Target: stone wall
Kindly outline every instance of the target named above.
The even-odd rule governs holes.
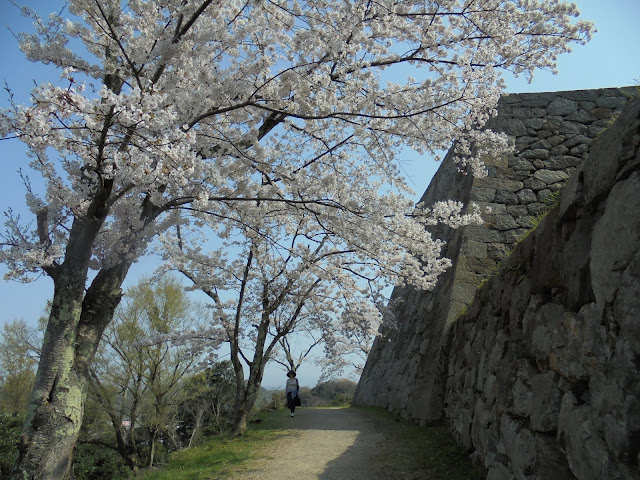
[[[640,101],[634,101],[594,143],[584,164],[576,171],[541,224],[521,241],[480,289],[466,311],[451,328],[447,353],[446,391],[444,409],[455,436],[487,466],[489,480],[534,479],[578,479],[582,480],[639,479],[640,447]]]
[[[515,146],[513,154],[505,157],[485,159],[489,175],[481,179],[457,174],[451,155],[447,156],[421,200],[428,205],[438,200],[453,199],[465,202],[473,201],[484,207],[491,207],[492,213],[485,216],[485,225],[465,227],[456,231],[444,228],[433,231],[434,235],[447,241],[445,256],[452,259],[453,265],[442,277],[433,291],[418,291],[409,288],[395,289],[392,297],[404,299],[396,310],[399,326],[397,330],[383,332],[384,336],[375,341],[356,392],[355,401],[360,404],[381,406],[422,423],[442,418],[447,367],[444,352],[450,327],[473,298],[477,287],[510,251],[515,243],[529,228],[533,219],[541,215],[570,176],[587,157],[592,142],[639,90],[633,86],[627,88],[531,94],[513,94],[501,97],[498,107],[498,115],[488,124],[492,129],[508,133]]]

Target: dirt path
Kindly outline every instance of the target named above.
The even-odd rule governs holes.
[[[384,479],[411,480],[435,478],[427,475],[413,455],[403,449],[403,424],[378,418],[355,409],[304,409],[299,409],[294,418],[286,418],[290,426],[284,437],[276,441],[261,458],[250,461],[244,473],[233,475],[232,480],[380,480]]]

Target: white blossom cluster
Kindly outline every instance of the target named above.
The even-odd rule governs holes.
[[[374,2],[271,0],[69,0],[66,10],[43,21],[25,8],[25,14],[36,19],[36,33],[21,36],[21,47],[30,60],[53,64],[62,69],[62,84],[41,83],[33,92],[30,105],[16,105],[0,113],[0,138],[18,138],[29,147],[30,167],[46,181],[46,191],[30,192],[28,204],[36,221],[25,224],[9,213],[0,256],[14,278],[62,264],[80,246],[91,249],[94,270],[140,257],[153,237],[179,224],[195,239],[220,239],[224,248],[209,253],[198,242],[171,255],[175,268],[201,266],[193,271],[204,288],[221,289],[240,273],[249,247],[271,279],[288,256],[287,275],[354,283],[345,275],[430,289],[449,262],[440,257],[441,243],[431,238],[423,226],[442,221],[454,227],[479,219],[477,213],[462,215],[462,206],[453,202],[417,208],[404,196],[409,191],[395,160],[401,147],[435,153],[457,140],[462,168],[482,173],[481,158],[505,147],[504,138],[479,130],[492,114],[503,85],[499,75],[505,70],[530,76],[536,68],[554,68],[556,56],[589,39],[591,24],[571,20],[577,13],[576,7],[553,0],[382,0]],[[94,226],[99,229],[94,242],[81,243]],[[164,240],[175,246],[177,239],[168,234]]]

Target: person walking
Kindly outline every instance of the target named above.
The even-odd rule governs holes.
[[[290,416],[294,418],[295,407],[301,404],[299,394],[299,383],[296,377],[296,371],[290,370],[287,374],[286,391],[287,407],[291,410]]]

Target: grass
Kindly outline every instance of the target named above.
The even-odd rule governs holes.
[[[282,428],[283,415],[277,415],[272,412],[258,416],[259,421],[250,423],[246,432],[240,437],[224,435],[208,439],[202,445],[172,453],[169,462],[166,466],[141,472],[135,479],[150,480],[210,480],[226,478],[230,472],[237,471],[246,461],[257,457],[269,443],[287,434]]]

